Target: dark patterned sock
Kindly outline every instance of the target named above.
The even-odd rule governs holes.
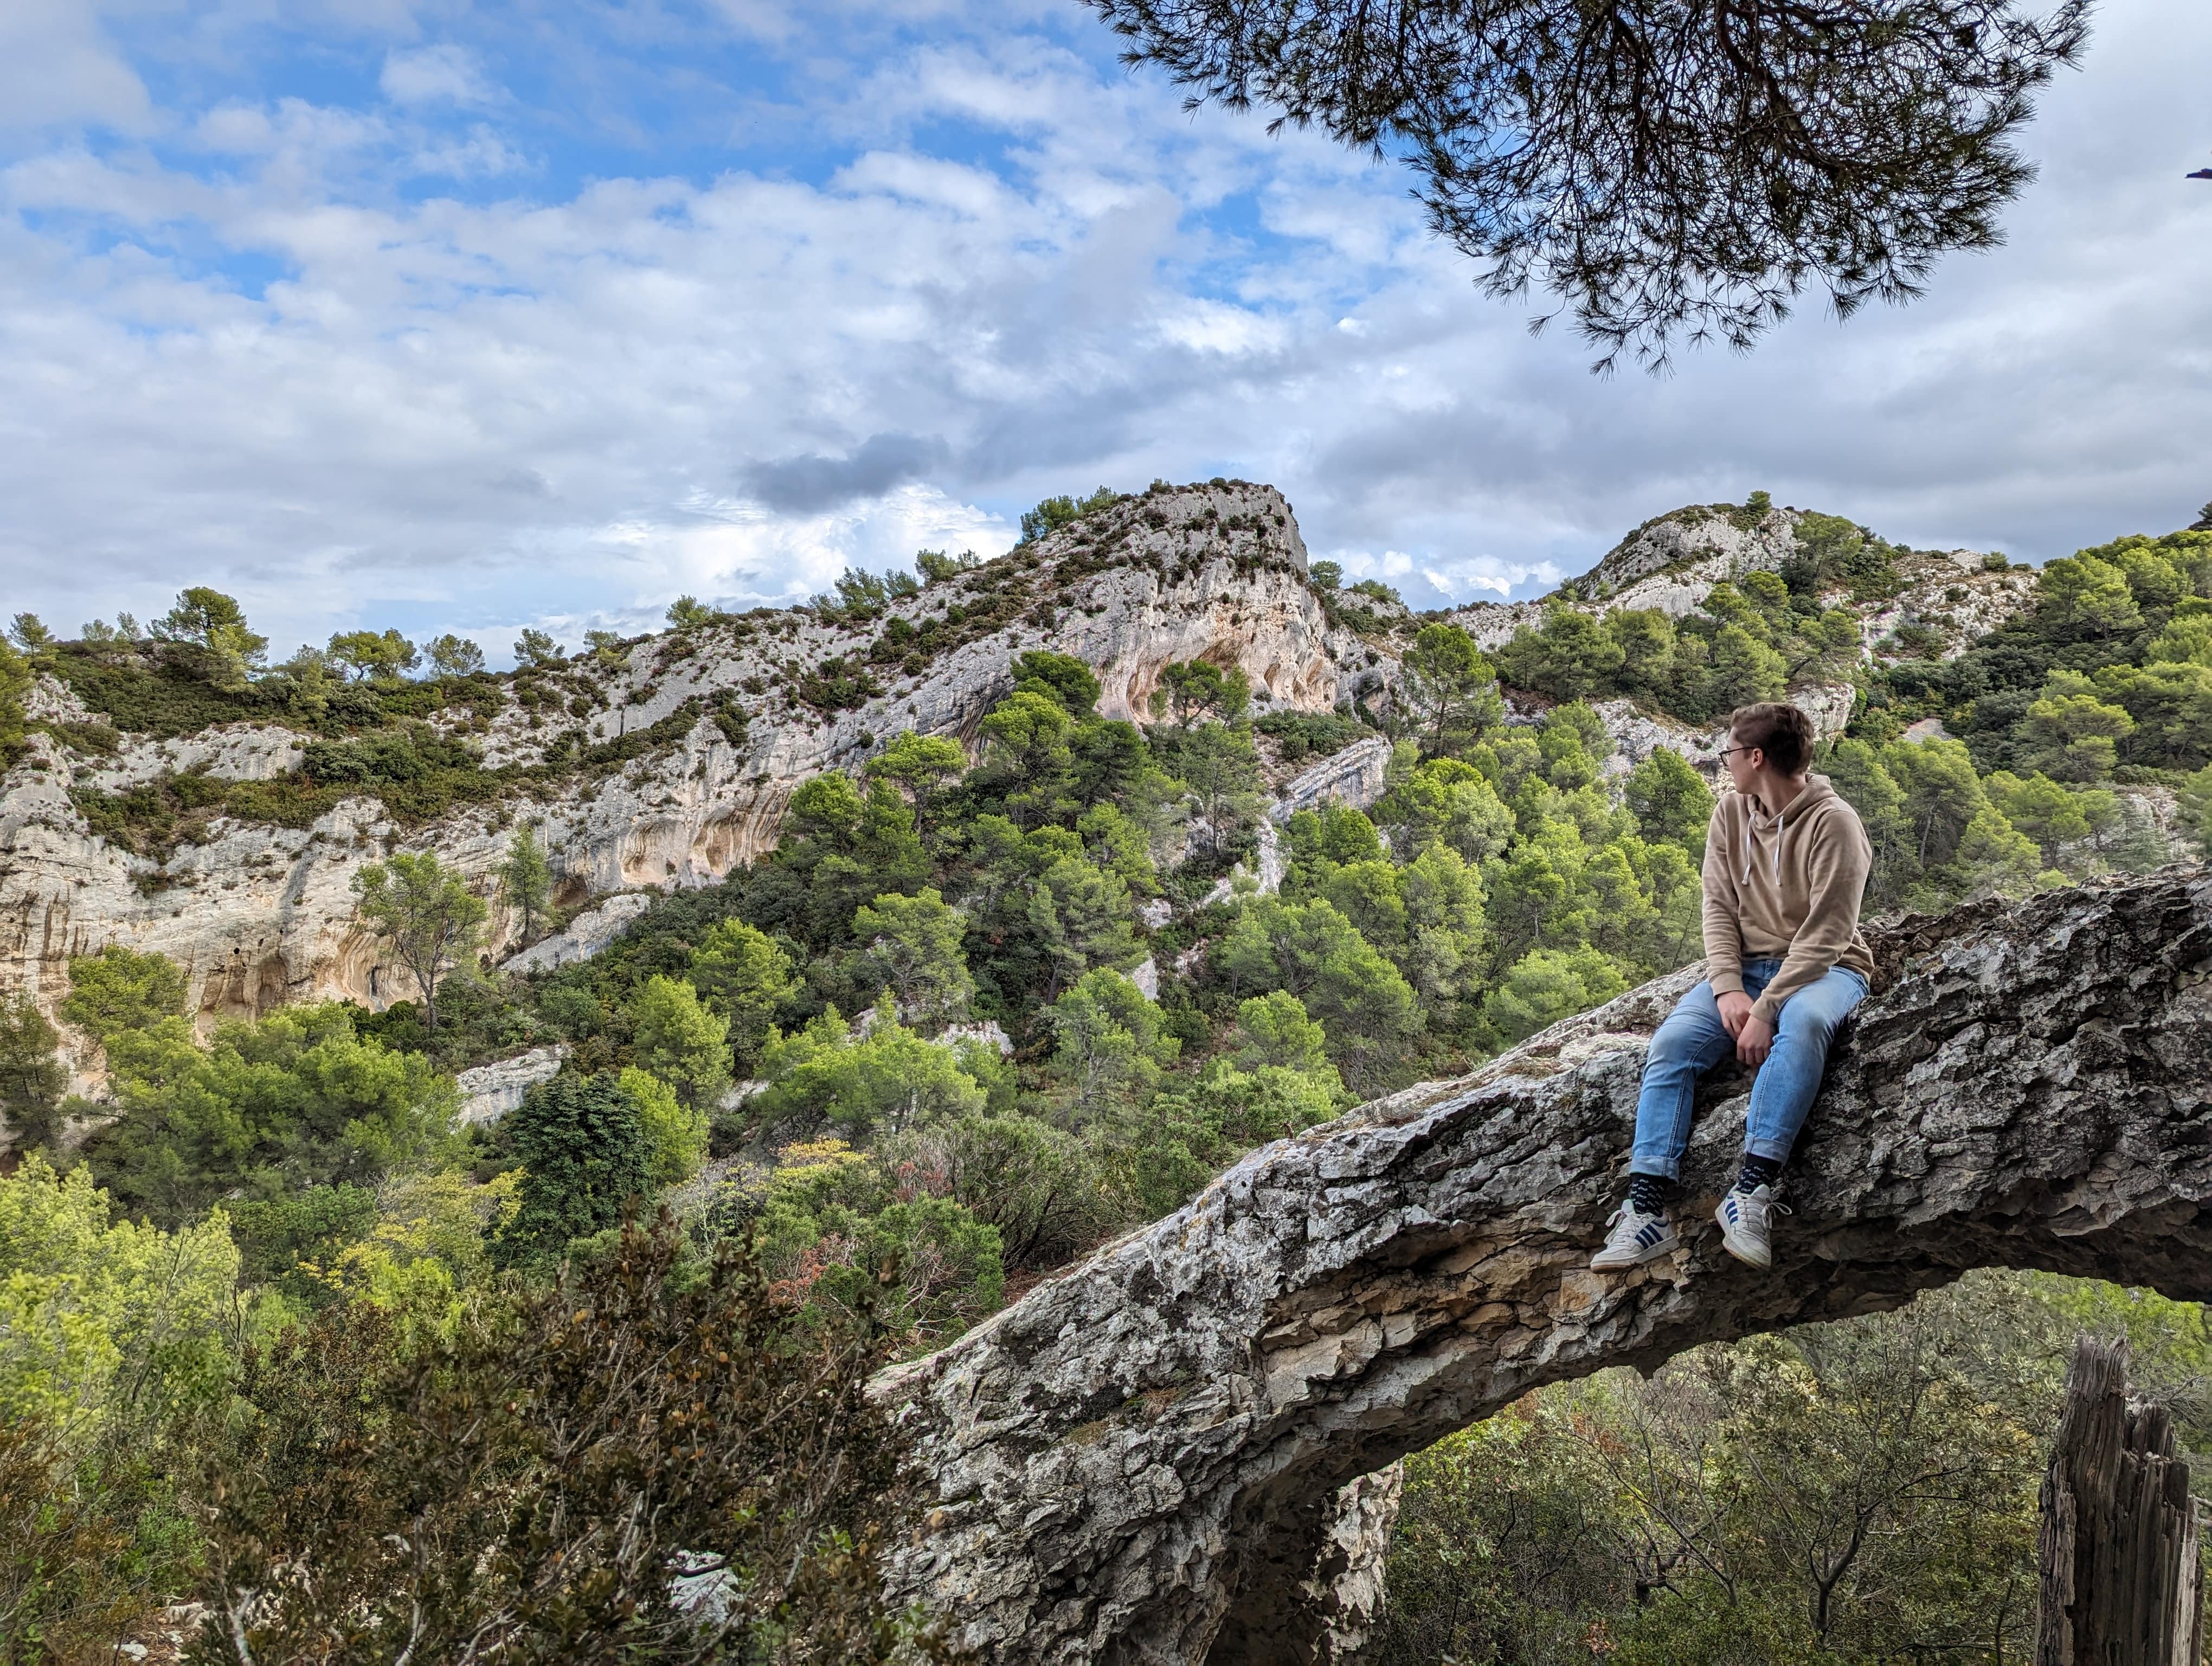
[[[1735,1190],[1749,1192],[1762,1185],[1772,1186],[1782,1172],[1783,1163],[1747,1153],[1744,1158],[1741,1169],[1735,1187]]]
[[[1630,1207],[1639,1214],[1650,1215],[1662,1213],[1665,1209],[1669,1185],[1664,1177],[1633,1172],[1629,1177],[1628,1201]]]

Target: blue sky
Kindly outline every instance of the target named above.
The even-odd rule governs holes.
[[[803,5],[750,0],[480,7],[399,0],[12,0],[0,18],[0,600],[66,630],[118,609],[156,614],[181,584],[209,581],[239,594],[280,650],[358,624],[475,635],[498,660],[520,625],[642,627],[679,592],[739,605],[803,598],[850,562],[880,568],[926,546],[1002,550],[1022,509],[1046,493],[1229,474],[1281,485],[1316,552],[1399,584],[1416,603],[1540,592],[1665,508],[1765,489],[1923,545],[1996,547],[2037,560],[2124,532],[2181,525],[2212,495],[2211,187],[2181,177],[2212,158],[2212,7],[2167,0],[2110,8],[2081,72],[2061,78],[2027,141],[2045,173],[2009,217],[2007,249],[1944,264],[1926,301],[1838,325],[1814,302],[1753,355],[1686,354],[1671,376],[1593,379],[1571,333],[1528,334],[1529,310],[1484,300],[1466,263],[1425,235],[1401,173],[1248,116],[1188,112],[1155,75],[1127,73],[1093,15],[1073,3]]]

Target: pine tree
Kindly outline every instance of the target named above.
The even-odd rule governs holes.
[[[447,974],[467,961],[489,911],[484,903],[468,890],[460,875],[442,866],[433,854],[395,853],[386,863],[368,865],[356,874],[353,887],[362,895],[361,911],[390,945],[395,957],[414,978],[423,1002],[426,1029],[435,1033],[437,989]]]
[[[520,915],[520,942],[526,945],[532,942],[550,907],[552,879],[550,864],[532,824],[525,823],[518,830],[498,870],[504,901]]]
[[[67,1075],[58,1054],[58,1033],[28,999],[0,1005],[0,1114],[19,1153],[52,1140]]]

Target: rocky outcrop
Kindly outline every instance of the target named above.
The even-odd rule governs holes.
[[[535,822],[569,909],[609,895],[708,884],[771,848],[792,791],[823,769],[855,769],[902,729],[973,741],[983,714],[1012,687],[1013,660],[1030,648],[1074,654],[1097,669],[1107,715],[1144,719],[1164,666],[1194,658],[1245,672],[1258,710],[1327,710],[1357,686],[1382,701],[1394,672],[1393,640],[1366,641],[1336,627],[1305,580],[1306,554],[1287,502],[1267,487],[1220,482],[1134,496],[994,562],[884,604],[866,619],[826,608],[767,611],[650,637],[605,660],[576,660],[552,672],[550,696],[477,721],[447,713],[439,725],[480,746],[487,767],[539,764],[555,746],[598,745],[654,729],[655,750],[549,793],[464,808],[428,826],[401,827],[374,798],[345,801],[305,829],[220,819],[168,854],[143,857],[91,833],[70,790],[125,791],[170,775],[264,779],[299,765],[305,738],[277,725],[232,726],[172,740],[113,735],[61,684],[42,678],[31,711],[75,739],[44,733],[0,785],[0,1000],[27,994],[51,1012],[65,990],[67,958],[114,941],[167,955],[187,970],[192,1009],[206,1018],[257,1016],[287,1000],[343,997],[374,1008],[414,993],[356,923],[354,879],[363,864],[401,848],[432,850],[489,897],[519,817]],[[1717,579],[1778,564],[1793,550],[1796,511],[1777,510],[1748,528],[1725,510],[1692,508],[1646,525],[1570,589],[1586,607],[1694,605]],[[1899,556],[1911,582],[1868,629],[1921,623],[1948,652],[2018,604],[2030,575],[1986,571],[1971,556]],[[1284,795],[1293,809],[1334,795],[1363,806],[1381,791],[1388,747],[1366,741],[1306,771]],[[1713,740],[1622,705],[1607,714],[1625,765],[1662,744],[1710,765]],[[1537,603],[1455,614],[1487,643],[1536,618]],[[1824,735],[1848,718],[1849,690],[1804,691]],[[840,665],[855,704],[825,712],[809,679]],[[495,907],[485,965],[515,949],[520,920]],[[589,933],[531,950],[530,965],[588,952],[605,940]],[[904,647],[934,620],[955,643],[930,657]]]
[[[1796,532],[1805,516],[1795,508],[1772,508],[1758,520],[1728,506],[1692,506],[1656,518],[1638,528],[1587,573],[1563,586],[1558,594],[1600,616],[1618,609],[1654,609],[1680,618],[1701,605],[1717,583],[1736,581],[1754,571],[1778,571],[1800,551]],[[1980,552],[1962,550],[1946,553],[1901,550],[1892,556],[1901,586],[1897,594],[1863,610],[1863,635],[1869,649],[1902,624],[1920,623],[1936,639],[1928,655],[1946,658],[2022,611],[2033,593],[2033,574],[2027,569],[1991,568]],[[1538,627],[1549,598],[1518,603],[1476,603],[1451,614],[1486,650],[1500,646],[1519,629]]]
[[[518,1055],[459,1073],[456,1081],[461,1102],[459,1120],[465,1124],[496,1121],[520,1106],[529,1088],[556,1076],[567,1049],[557,1045],[536,1049]]]
[[[1659,749],[1675,751],[1718,785],[1724,772],[1721,754],[1728,733],[1724,721],[1707,729],[1695,729],[1670,718],[1645,711],[1631,700],[1595,701],[1591,704],[1615,749],[1601,766],[1607,775],[1624,775]],[[1808,716],[1817,740],[1830,740],[1843,735],[1853,712],[1856,690],[1850,684],[1811,684],[1791,691],[1788,698]],[[1516,721],[1524,714],[1516,712],[1510,714]]]
[[[875,1391],[903,1408],[926,1502],[890,1577],[893,1592],[946,1614],[958,1639],[998,1663],[1325,1659],[1351,1630],[1361,1479],[1540,1385],[1617,1365],[1650,1366],[1696,1343],[1894,1306],[1978,1265],[2030,1266],[2212,1298],[2212,877],[2172,869],[2145,880],[1972,906],[1880,934],[1884,982],[1840,1048],[1792,1170],[1795,1204],[1769,1274],[1729,1262],[1711,1226],[1693,1226],[1676,1255],[1626,1275],[1594,1276],[1586,1265],[1618,1195],[1647,1037],[1698,970],[1690,968],[1549,1031],[1462,1080],[1417,1089],[1248,1157],[1171,1217],[1109,1246],[939,1353],[884,1374]],[[1745,1081],[1711,1083],[1685,1172],[1692,1223],[1727,1182],[1742,1134]]]
[[[202,774],[217,780],[270,780],[300,767],[304,753],[304,738],[290,730],[266,725],[220,725],[191,736],[157,740],[146,738],[125,738],[112,757],[96,757],[74,768],[73,784],[109,793],[124,792],[168,775]]]
[[[501,970],[522,972],[554,970],[594,956],[651,906],[652,897],[641,893],[623,893],[578,915],[564,927],[503,961]]]
[[[1270,818],[1280,824],[1301,810],[1315,809],[1332,800],[1364,811],[1378,800],[1386,790],[1388,771],[1394,748],[1385,738],[1371,735],[1352,744],[1295,776],[1281,789],[1270,809]]]
[[[88,832],[66,795],[65,766],[47,737],[40,736],[30,758],[8,775],[0,801],[0,997],[27,994],[50,1010],[65,994],[67,958],[113,942],[169,956],[187,971],[194,1009],[210,1017],[253,1018],[311,991],[388,1000],[403,992],[377,974],[374,945],[355,925],[351,880],[362,863],[387,849],[395,831],[373,801],[349,801],[306,830],[220,821],[206,843],[182,845],[160,866]]]

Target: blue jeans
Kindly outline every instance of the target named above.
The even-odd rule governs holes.
[[[1868,994],[1867,982],[1856,973],[1839,966],[1790,996],[1782,1006],[1771,1052],[1757,1073],[1751,1094],[1745,1152],[1780,1164],[1786,1160],[1820,1087],[1831,1042],[1841,1023]],[[1733,1054],[1735,1044],[1721,1019],[1717,999],[1710,983],[1702,982],[1684,996],[1654,1036],[1642,1079],[1630,1172],[1675,1178],[1690,1135],[1695,1084],[1699,1074]],[[1745,991],[1755,1001],[1783,964],[1776,958],[1747,962],[1741,969]]]

